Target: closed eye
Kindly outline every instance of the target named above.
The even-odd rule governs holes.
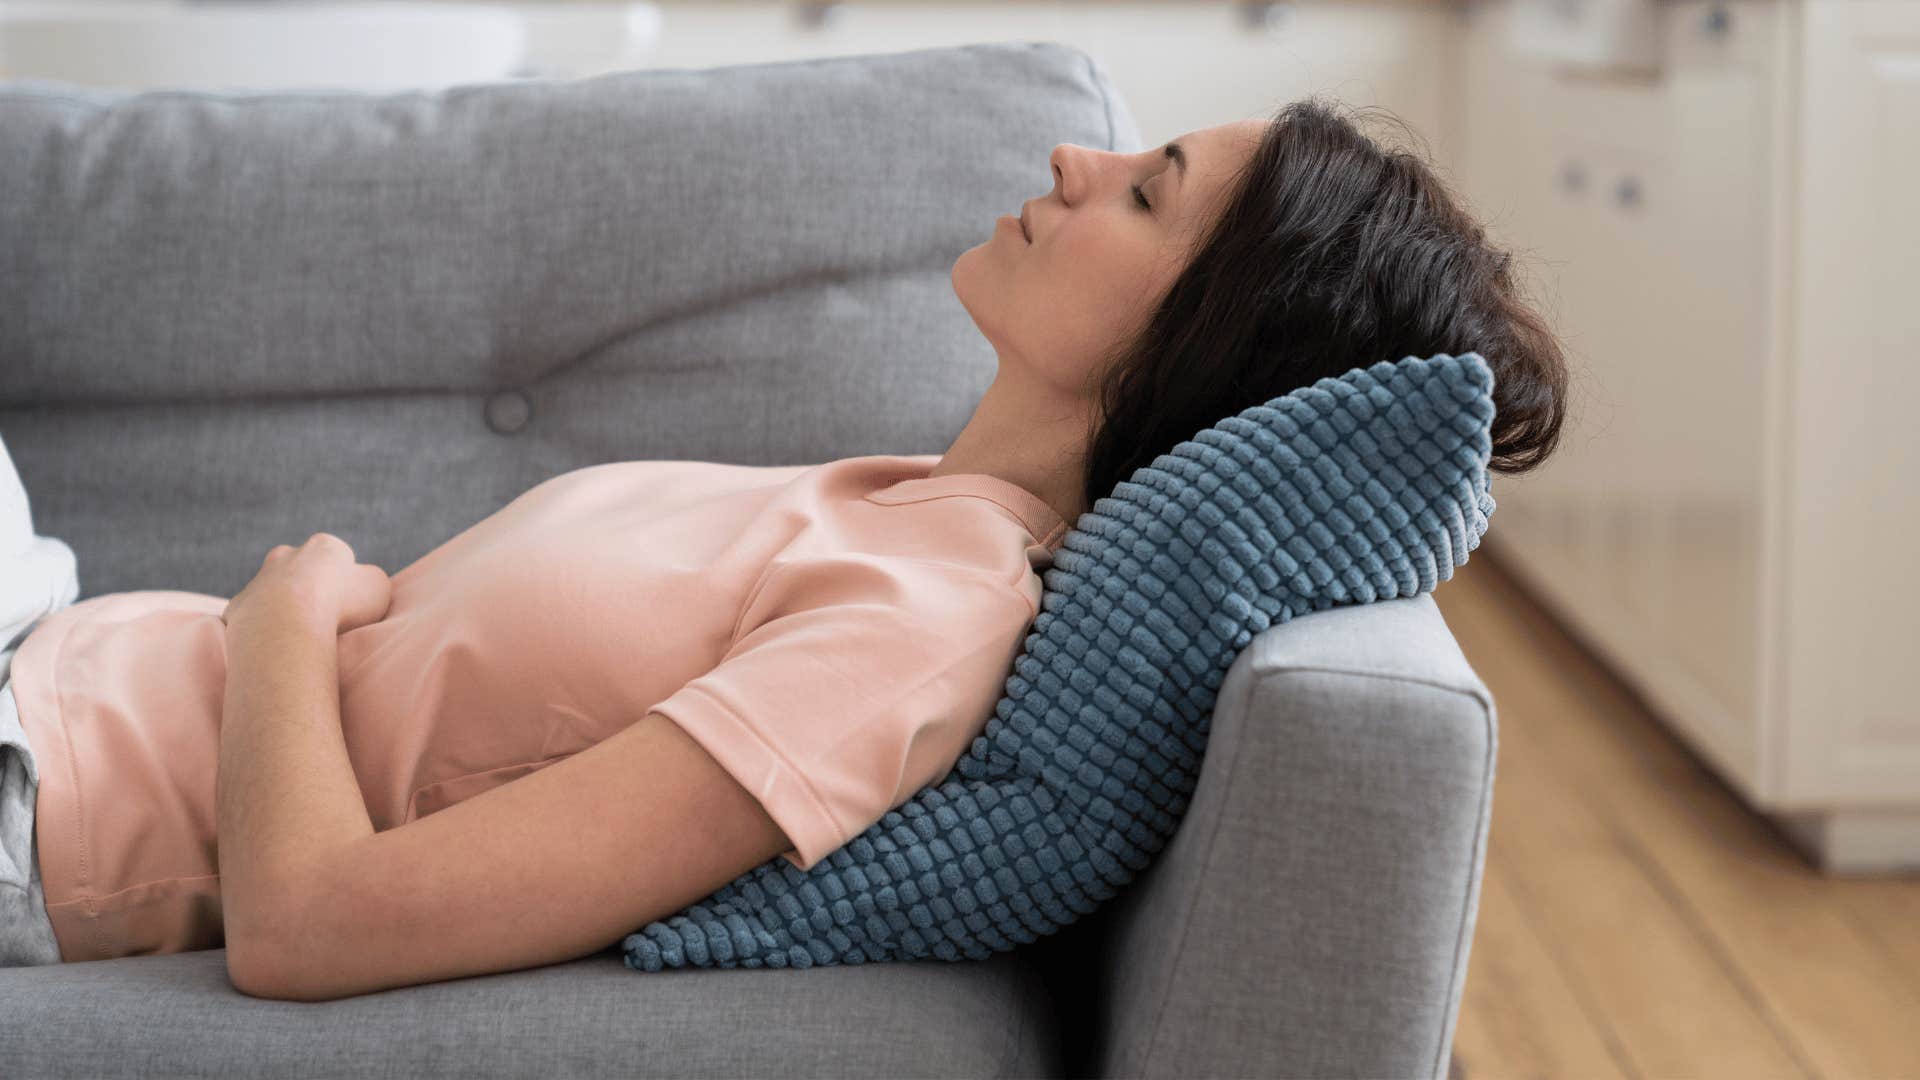
[[[1151,211],[1152,209],[1151,203],[1147,200],[1141,187],[1137,184],[1132,186],[1132,191],[1136,201],[1142,208]]]

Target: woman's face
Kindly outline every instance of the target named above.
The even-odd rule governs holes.
[[[1248,161],[1269,121],[1252,118],[1195,131],[1138,153],[1117,153],[1062,143],[1049,155],[1054,188],[997,221],[990,239],[959,256],[951,273],[954,291],[978,327],[998,351],[1003,369],[1012,361],[1072,398],[1088,394],[1098,374],[1097,365],[1115,346],[1137,334],[1198,247],[1202,235],[1224,205],[1232,179]],[[1030,241],[1017,221],[1023,210]]]

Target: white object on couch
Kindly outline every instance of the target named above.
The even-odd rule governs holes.
[[[45,614],[74,602],[78,597],[77,560],[72,548],[59,538],[37,535],[34,531],[28,496],[15,470],[4,440],[0,437],[0,570],[0,645],[0,684],[5,682],[18,641]]]

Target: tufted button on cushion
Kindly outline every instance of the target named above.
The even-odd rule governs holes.
[[[525,393],[515,388],[496,392],[487,399],[484,409],[485,421],[490,428],[500,434],[515,434],[527,426],[531,417],[531,401]]]

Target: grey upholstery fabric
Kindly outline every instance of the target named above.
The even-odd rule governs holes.
[[[53,84],[0,84],[0,426],[32,497],[37,528],[76,549],[82,595],[171,587],[232,596],[271,546],[326,529],[348,539],[362,558],[396,570],[550,475],[602,461],[663,458],[778,465],[945,449],[992,378],[995,357],[951,291],[952,260],[1050,182],[1045,155],[1059,142],[1134,151],[1142,145],[1130,113],[1099,66],[1071,47],[1033,42],[385,94],[164,91],[134,96]],[[0,971],[0,1059],[8,1075],[344,1074],[1442,1076],[1478,900],[1493,763],[1494,709],[1428,596],[1301,616],[1256,638],[1223,687],[1197,797],[1173,842],[1132,890],[1060,935],[986,962],[774,971],[632,972],[609,950],[570,964],[313,1005],[256,1001],[230,990],[220,951]]]
[[[127,589],[184,588],[230,596],[249,580],[267,546],[322,529],[343,535],[365,560],[399,568],[549,475],[598,461],[672,457],[764,465],[943,450],[990,382],[996,358],[950,289],[952,261],[1052,182],[1045,158],[1056,143],[1138,147],[1131,120],[1086,55],[1040,43],[475,86],[391,95],[159,92],[115,99],[107,92],[29,83],[0,95],[0,415],[41,530],[73,545],[83,597]]]
[[[1102,1076],[1241,1076],[1251,1062],[1281,1063],[1274,1076],[1444,1076],[1478,905],[1497,745],[1494,705],[1428,595],[1304,615],[1256,636],[1222,683],[1195,803],[1161,857],[1103,912],[1099,971],[1111,1003],[1099,1014]],[[1243,881],[1222,880],[1226,868],[1242,868]]]
[[[651,978],[624,967],[616,951],[567,963],[316,1003],[270,1001],[237,994],[227,980],[223,949],[0,971],[0,1074],[14,1080],[42,1077],[284,1077],[422,1078],[515,1077],[997,1077],[1057,1075],[1050,1003],[1032,965],[1010,954],[979,964],[889,964],[814,970],[678,972]]]

